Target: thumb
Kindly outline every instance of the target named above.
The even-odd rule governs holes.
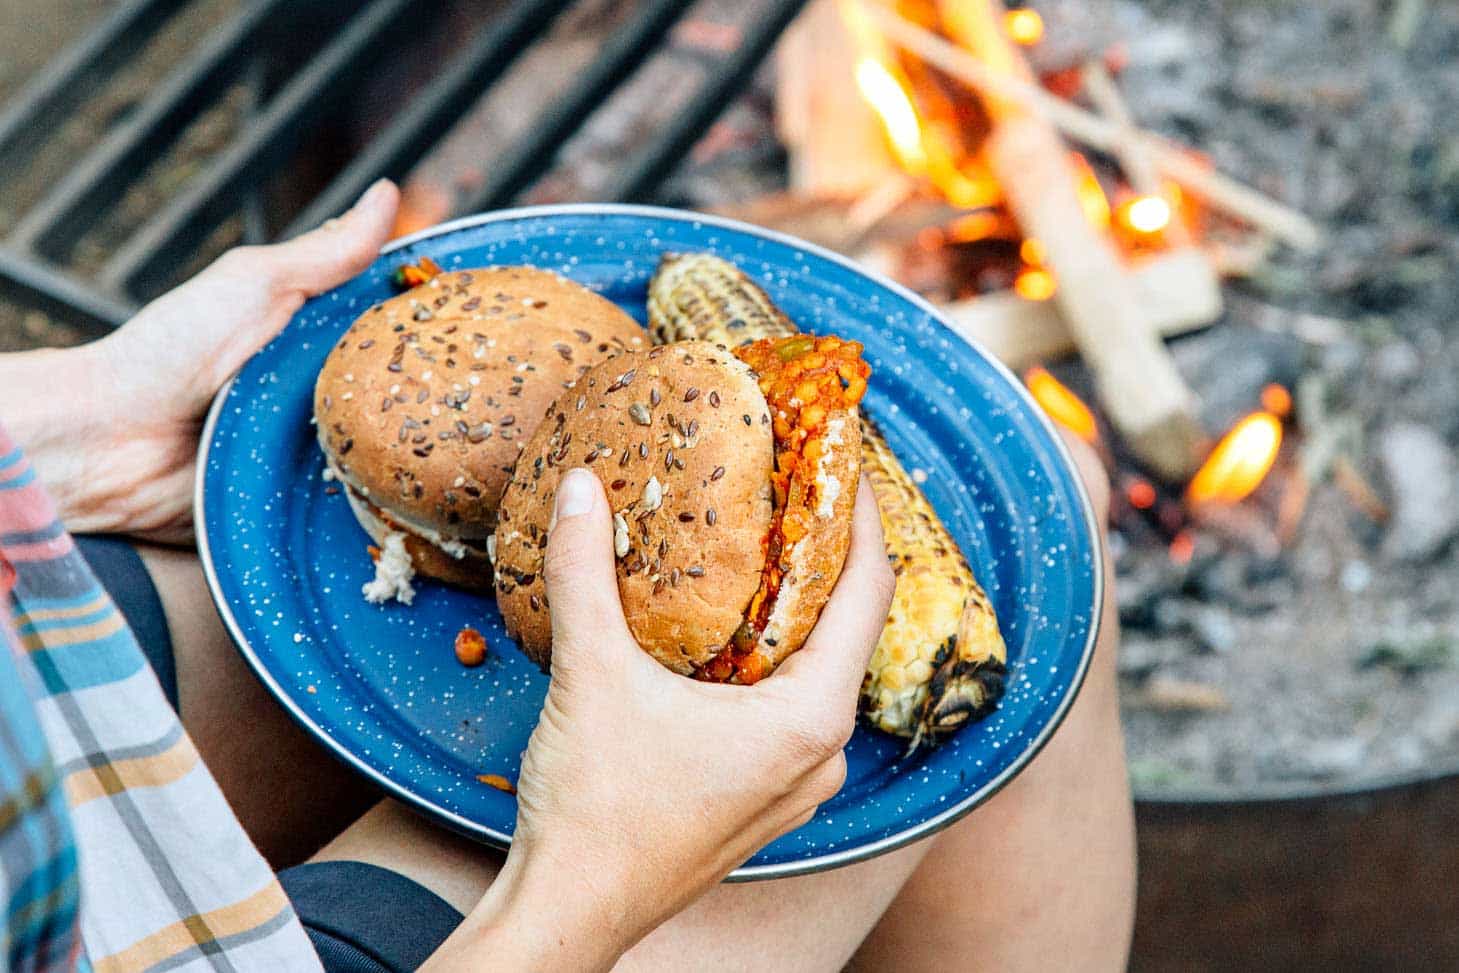
[[[601,643],[619,642],[630,637],[622,611],[614,559],[613,520],[599,479],[586,468],[570,469],[558,484],[543,571],[552,627],[553,668],[573,666],[584,652]]]
[[[261,251],[271,266],[271,277],[281,289],[292,291],[306,299],[343,283],[369,266],[389,238],[400,199],[399,189],[390,180],[382,179],[374,183],[347,212],[294,239]]]

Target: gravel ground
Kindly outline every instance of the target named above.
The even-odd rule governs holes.
[[[1459,762],[1459,566],[1451,555],[1459,517],[1459,182],[1459,98],[1459,8],[1453,4],[1236,2],[1192,4],[1147,0],[1114,6],[1132,60],[1123,84],[1140,121],[1203,148],[1224,168],[1315,216],[1330,231],[1326,246],[1314,256],[1279,253],[1250,280],[1230,286],[1227,324],[1176,349],[1198,390],[1216,389],[1253,354],[1252,332],[1261,331],[1259,363],[1296,362],[1299,414],[1293,460],[1318,471],[1306,516],[1280,558],[1199,556],[1185,572],[1172,566],[1161,547],[1130,536],[1119,565],[1126,638],[1121,662],[1130,754],[1136,786],[1145,794],[1207,789],[1227,793],[1362,785]],[[1385,524],[1361,514],[1322,458],[1344,455],[1392,511]]]

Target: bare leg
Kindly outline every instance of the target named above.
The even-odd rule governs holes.
[[[819,875],[750,884],[719,886],[639,943],[615,968],[621,971],[693,969],[697,971],[840,971],[922,856],[924,844],[862,864]],[[445,833],[392,801],[379,804],[313,859],[366,861],[399,872],[436,892],[463,913],[473,908],[497,873],[502,858],[465,839]]]
[[[322,749],[285,714],[254,677],[233,646],[211,602],[197,557],[188,551],[138,545],[138,549],[160,595],[173,643],[183,723],[242,825],[264,855],[277,869],[301,861],[363,812],[379,795]]]
[[[1116,673],[1117,623],[1111,594],[1107,592],[1101,641],[1082,691],[1065,722],[1040,756],[1000,794],[933,842],[930,852],[857,954],[851,969],[871,971],[1024,970],[1113,970],[1125,968],[1133,925],[1135,866],[1133,818],[1119,719]],[[1103,470],[1086,449],[1075,452],[1101,512],[1108,507]],[[1113,576],[1106,558],[1106,578]]]

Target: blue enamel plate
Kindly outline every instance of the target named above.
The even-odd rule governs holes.
[[[847,746],[849,781],[809,823],[763,849],[732,877],[747,880],[822,870],[877,855],[943,828],[989,798],[1031,760],[1067,712],[1084,676],[1094,645],[1102,586],[1096,527],[1087,496],[1050,424],[1007,369],[954,333],[925,301],[825,250],[748,225],[677,211],[639,207],[586,205],[513,210],[457,221],[395,243],[361,276],[309,302],[216,398],[201,441],[196,511],[199,544],[214,599],[243,656],[288,711],[333,752],[390,793],[454,828],[501,847],[511,842],[516,799],[477,780],[486,773],[515,778],[548,681],[508,640],[493,601],[422,580],[414,605],[367,605],[360,588],[373,574],[364,535],[341,494],[328,489],[310,421],[314,380],[330,347],[359,313],[392,294],[391,270],[427,255],[446,269],[522,263],[555,270],[603,294],[642,322],[649,279],[663,251],[710,251],[741,266],[801,328],[860,340],[874,371],[864,404],[950,528],[995,604],[1011,657],[1007,694],[996,712],[934,750],[903,759],[904,742],[861,727]],[[453,658],[453,637],[466,624],[481,629],[491,649],[483,667],[465,669]]]

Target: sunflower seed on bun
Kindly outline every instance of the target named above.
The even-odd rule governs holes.
[[[487,591],[493,583],[487,545],[495,530],[498,504],[519,452],[551,401],[596,362],[647,346],[643,329],[612,302],[552,272],[526,267],[491,267],[442,273],[369,309],[352,324],[328,355],[315,385],[314,408],[318,439],[330,474],[342,484],[357,519],[379,547],[376,579],[365,587],[368,600],[411,599],[411,575],[416,572],[467,588]]]

